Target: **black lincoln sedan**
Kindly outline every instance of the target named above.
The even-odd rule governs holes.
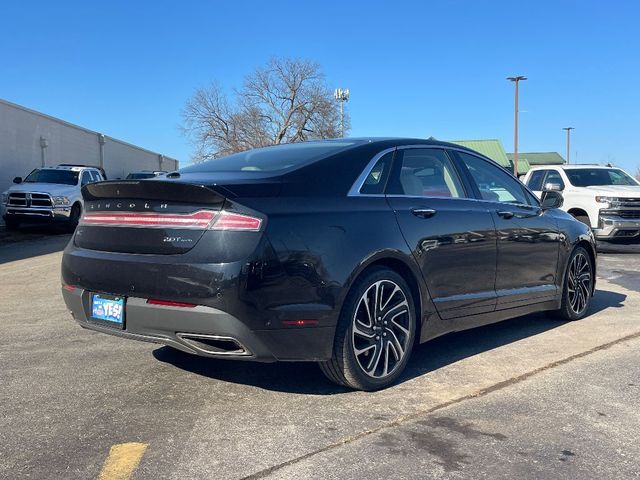
[[[84,186],[85,213],[62,258],[62,292],[67,306],[82,327],[127,338],[160,343],[200,356],[261,361],[315,361],[331,380],[355,389],[372,390],[386,387],[399,378],[415,345],[445,334],[538,311],[555,311],[558,317],[573,321],[586,315],[595,285],[595,247],[591,230],[561,210],[562,196],[557,192],[546,192],[541,203],[524,185],[497,164],[471,150],[443,142],[418,139],[343,139],[297,143],[256,149],[189,166],[160,179],[109,181]]]

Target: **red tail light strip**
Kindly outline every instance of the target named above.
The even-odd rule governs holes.
[[[81,223],[85,225],[131,227],[168,228],[225,230],[238,231],[259,231],[262,224],[262,219],[255,217],[225,211],[217,212],[205,210],[201,210],[190,214],[146,213],[128,212],[88,212],[82,218]]]
[[[201,210],[190,214],[178,214],[136,213],[94,212],[85,213],[80,223],[88,225],[117,226],[142,227],[172,227],[190,229],[206,229],[215,217],[217,212]]]

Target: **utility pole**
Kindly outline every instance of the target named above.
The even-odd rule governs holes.
[[[341,110],[341,137],[344,137],[345,133],[344,124],[344,102],[347,102],[349,99],[350,93],[349,89],[343,89],[339,88],[334,91],[334,98],[340,102]]]
[[[567,150],[567,163],[570,164],[570,134],[571,130],[576,129],[573,127],[563,127],[563,130],[566,130],[567,134],[566,146]]]
[[[528,79],[523,76],[516,76],[512,77],[507,77],[507,80],[511,81],[515,83],[515,102],[514,125],[514,174],[517,178],[518,174],[518,116],[519,108],[518,110],[519,92],[519,81],[526,80]]]

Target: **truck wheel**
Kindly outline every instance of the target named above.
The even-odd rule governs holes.
[[[8,231],[14,231],[18,229],[20,224],[16,219],[8,218],[10,219],[4,218],[6,229]]]
[[[586,215],[573,215],[575,219],[583,223],[589,227],[591,228],[591,225],[589,217]]]
[[[357,281],[350,291],[345,301],[337,327],[332,359],[319,364],[322,371],[333,382],[352,388],[369,391],[385,388],[396,381],[404,369],[411,353],[416,327],[416,314],[410,288],[402,277],[395,271],[385,268],[374,268]]]
[[[82,209],[80,205],[76,203],[77,204],[74,204],[71,210],[68,227],[71,232],[73,232],[76,228],[80,220]]]

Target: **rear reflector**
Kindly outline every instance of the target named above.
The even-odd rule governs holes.
[[[170,301],[157,299],[147,299],[146,302],[147,304],[164,306],[168,306],[186,308],[193,308],[197,306],[196,304],[187,303],[181,302]]]
[[[70,292],[74,292],[76,289],[76,287],[72,285],[66,285],[66,284],[62,286],[62,288]]]
[[[316,325],[318,324],[318,320],[312,319],[302,319],[298,320],[283,320],[280,322],[284,325],[291,326],[303,326]]]
[[[201,210],[190,214],[119,212],[88,212],[82,217],[81,224],[85,225],[131,227],[166,228],[193,229],[205,230],[206,229],[232,231],[259,231],[262,224],[262,219],[255,217],[224,211],[218,212],[206,210]]]

